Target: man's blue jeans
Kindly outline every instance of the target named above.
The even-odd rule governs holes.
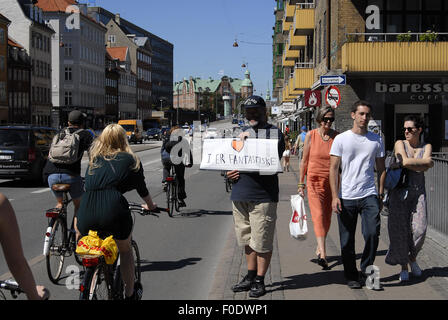
[[[361,260],[361,271],[365,273],[367,267],[373,265],[379,241],[380,229],[380,212],[379,201],[376,195],[372,195],[364,198],[353,200],[347,200],[341,199],[342,211],[338,216],[339,231],[342,257],[345,278],[348,280],[359,280],[359,273],[356,266],[355,240],[355,236],[358,214],[361,214],[362,224],[362,232],[365,242],[364,249]]]

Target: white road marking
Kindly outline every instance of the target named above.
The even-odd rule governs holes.
[[[44,189],[43,189],[31,192],[33,194],[38,194],[50,191],[50,188],[46,188]]]

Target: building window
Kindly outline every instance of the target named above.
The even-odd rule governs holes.
[[[108,41],[111,43],[115,43],[116,41],[116,36],[114,35],[109,35],[108,37]]]
[[[0,29],[0,44],[2,44],[6,43],[5,31],[4,29]]]
[[[66,91],[65,94],[65,106],[71,106],[72,104],[72,92]]]
[[[65,81],[72,81],[72,68],[70,67],[65,67]]]
[[[72,57],[72,44],[70,43],[65,43],[64,46],[64,52],[66,57]]]

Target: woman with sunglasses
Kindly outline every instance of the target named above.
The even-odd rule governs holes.
[[[404,182],[390,191],[388,225],[388,229],[390,241],[389,249],[385,260],[387,264],[394,265],[401,265],[401,270],[399,278],[400,282],[409,280],[408,263],[411,268],[412,275],[416,277],[421,276],[422,272],[417,263],[416,258],[424,243],[427,225],[426,212],[426,202],[425,181],[424,172],[433,166],[433,162],[431,158],[432,148],[431,144],[425,144],[421,138],[424,126],[422,118],[412,115],[405,116],[403,129],[405,140],[396,141],[394,149],[397,158],[401,164],[405,174]]]
[[[329,179],[330,157],[330,150],[334,139],[338,133],[331,128],[335,118],[334,110],[330,107],[324,107],[318,110],[316,121],[320,126],[316,129],[309,131],[306,135],[304,143],[302,160],[300,164],[298,192],[303,198],[306,185],[307,195],[317,242],[317,247],[316,252],[317,258],[317,262],[324,270],[328,270],[328,264],[326,260],[326,249],[325,245],[326,237],[330,227],[332,211],[332,197]],[[307,182],[305,185],[305,177]]]

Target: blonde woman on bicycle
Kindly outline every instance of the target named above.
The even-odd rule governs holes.
[[[139,300],[143,291],[140,283],[134,283],[134,259],[131,248],[131,242],[133,222],[128,203],[123,194],[129,191],[136,189],[139,195],[146,202],[141,206],[148,210],[153,210],[157,207],[153,202],[146,186],[143,168],[139,159],[132,151],[127,139],[125,130],[119,124],[109,124],[94,142],[90,150],[90,158],[85,177],[85,192],[82,198],[78,214],[78,228],[82,235],[87,235],[90,230],[107,232],[113,235],[119,250],[121,262],[121,272],[125,285],[125,293],[126,299]]]

